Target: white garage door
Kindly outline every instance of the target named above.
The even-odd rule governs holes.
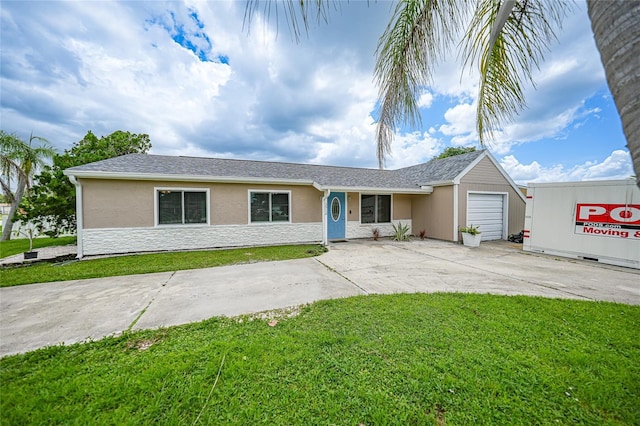
[[[499,194],[468,193],[467,216],[467,224],[471,224],[478,227],[482,234],[482,240],[494,240],[503,238],[504,220],[504,194]]]

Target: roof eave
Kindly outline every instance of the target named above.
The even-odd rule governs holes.
[[[74,176],[75,178],[96,179],[129,180],[164,181],[189,182],[210,182],[233,183],[275,184],[302,185],[312,185],[314,182],[310,180],[248,177],[226,176],[193,175],[173,174],[137,173],[106,172],[92,171],[79,171],[65,170],[63,173],[68,176]]]
[[[416,188],[409,188],[395,187],[391,188],[381,187],[346,186],[336,186],[313,184],[317,189],[322,191],[339,192],[354,192],[378,194],[392,193],[395,194],[429,194],[433,192],[433,187],[424,185]]]
[[[66,176],[83,179],[135,180],[154,181],[197,182],[211,182],[226,183],[294,185],[310,185],[321,191],[329,190],[336,192],[360,192],[383,193],[422,194],[428,194],[434,190],[428,187],[420,188],[395,188],[373,187],[360,187],[323,185],[311,180],[301,179],[289,179],[269,178],[226,176],[191,175],[169,174],[139,173],[131,173],[72,170],[68,169],[63,172]]]
[[[432,187],[447,186],[452,185],[455,183],[454,180],[444,180],[442,181],[437,181],[427,182],[420,185],[423,186],[428,186]]]

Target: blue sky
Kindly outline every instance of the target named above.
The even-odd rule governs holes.
[[[152,153],[283,161],[377,168],[374,117],[377,92],[372,79],[377,40],[389,20],[393,4],[385,1],[339,3],[328,24],[312,24],[309,34],[295,43],[284,21],[266,20],[258,13],[249,31],[243,27],[244,1],[235,2],[146,2],[4,1],[0,3],[1,30],[0,63],[0,128],[26,138],[30,133],[47,138],[60,151],[69,148],[90,130],[100,136],[119,130],[150,134]],[[526,88],[528,107],[514,122],[506,126],[488,147],[517,183],[572,180],[625,178],[634,174],[621,126],[591,33],[585,5],[579,0],[535,77],[538,86]],[[446,147],[476,145],[474,105],[477,88],[473,74],[462,70],[453,51],[452,58],[436,69],[433,84],[422,93],[422,128],[404,129],[396,136],[387,168],[396,168],[427,161]]]

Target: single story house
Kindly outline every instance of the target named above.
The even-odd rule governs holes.
[[[135,252],[316,242],[325,244],[329,241],[370,237],[376,227],[382,236],[393,234],[392,224],[407,224],[415,235],[424,230],[429,238],[456,241],[460,238],[459,227],[469,224],[478,225],[484,240],[505,239],[509,234],[521,231],[524,223],[525,198],[516,185],[488,151],[481,150],[396,170],[387,170],[227,159],[131,154],[66,169],[65,173],[76,186],[78,238],[78,256]]]

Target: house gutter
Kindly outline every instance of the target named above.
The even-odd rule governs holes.
[[[423,185],[417,188],[396,188],[374,187],[337,187],[333,186],[329,187],[313,182],[312,186],[319,191],[340,192],[355,192],[376,194],[385,193],[408,194],[431,194],[433,191],[433,186],[429,185]]]
[[[130,173],[110,172],[88,171],[69,171],[65,170],[63,173],[68,176],[72,175],[78,178],[113,179],[114,180],[135,180],[158,181],[202,182],[241,183],[264,184],[303,185],[311,185],[315,183],[311,180],[299,179],[263,178],[228,176],[192,175],[165,174],[143,173]]]
[[[184,175],[137,173],[104,172],[94,171],[66,171],[65,169],[64,174],[68,176],[74,176],[77,178],[89,178],[102,179],[125,180],[165,181],[198,182],[239,183],[259,184],[298,185],[302,186],[310,185],[320,191],[342,192],[385,193],[416,194],[429,194],[433,192],[433,185],[429,184],[414,188],[356,187],[329,187],[310,180],[302,179],[258,178],[231,176]]]
[[[455,183],[453,186],[453,241],[458,243],[459,216],[458,212],[459,208],[459,184]]]
[[[76,176],[72,175],[67,175],[71,183],[75,185],[76,189],[76,205],[77,247],[77,258],[80,259],[83,257],[83,199],[82,186],[80,182],[76,179]]]

